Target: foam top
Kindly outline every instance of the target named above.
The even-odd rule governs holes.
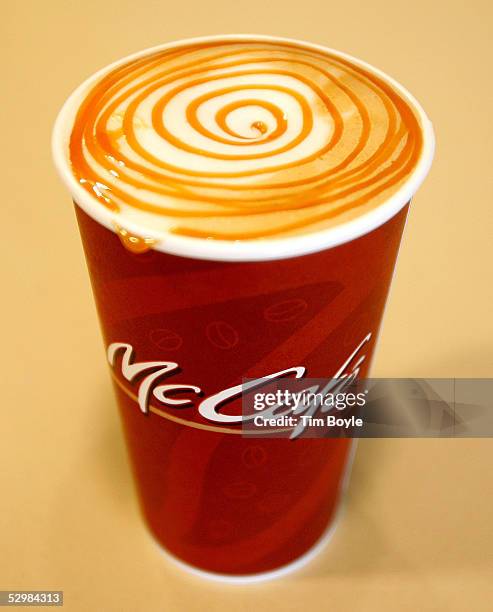
[[[186,44],[148,54],[108,70],[89,90],[78,109],[70,139],[69,153],[72,170],[78,182],[100,206],[113,211],[124,231],[126,222],[163,234],[231,241],[285,237],[313,232],[344,223],[377,208],[396,193],[416,167],[423,147],[422,129],[414,107],[385,79],[344,57],[303,44],[262,40],[213,41]]]

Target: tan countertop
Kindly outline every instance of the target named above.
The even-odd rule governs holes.
[[[250,1],[245,3],[191,0],[185,3],[114,0],[4,2],[2,20],[4,96],[2,118],[3,197],[2,260],[5,291],[2,300],[2,386],[4,399],[0,447],[0,589],[64,589],[66,610],[142,611],[247,610],[400,610],[480,611],[492,609],[493,549],[491,468],[493,445],[492,440],[365,440],[360,442],[345,512],[329,548],[305,570],[279,581],[255,586],[218,585],[193,578],[172,567],[149,538],[138,515],[81,248],[69,197],[52,170],[49,141],[52,122],[66,95],[92,71],[128,53],[172,39],[211,33],[254,32],[304,38],[358,55],[396,77],[418,97],[435,123],[438,143],[436,165],[413,203],[373,372],[374,376],[487,377],[493,376],[493,335],[491,265],[492,216],[491,195],[491,87],[487,58],[491,56],[492,5],[487,1],[341,2],[306,0],[299,3]]]

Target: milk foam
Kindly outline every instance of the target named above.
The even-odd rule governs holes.
[[[88,91],[75,120],[70,143],[70,159],[75,177],[101,206],[114,211],[120,225],[130,223],[178,235],[226,240],[241,240],[286,237],[338,225],[378,207],[400,188],[416,166],[422,146],[420,124],[411,106],[386,82],[362,68],[335,55],[288,43],[230,41],[188,45],[155,53],[110,70]]]

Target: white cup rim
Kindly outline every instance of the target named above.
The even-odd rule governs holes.
[[[224,41],[249,41],[289,43],[336,56],[364,69],[377,76],[392,87],[414,110],[422,130],[423,143],[420,156],[414,169],[398,190],[377,207],[345,223],[309,233],[279,238],[235,241],[195,238],[162,232],[126,220],[121,223],[130,234],[152,238],[157,242],[152,248],[162,252],[184,257],[220,261],[257,261],[281,259],[317,252],[343,244],[371,232],[394,216],[411,200],[428,173],[433,159],[435,144],[433,127],[420,104],[404,87],[385,73],[365,62],[342,52],[320,45],[290,38],[251,34],[227,34],[185,39],[162,44],[127,56],[103,68],[86,79],[67,99],[56,118],[52,136],[52,150],[55,165],[62,180],[70,192],[75,202],[94,220],[114,232],[120,220],[118,214],[104,207],[80,185],[72,171],[69,158],[68,145],[76,113],[87,91],[105,74],[118,66],[152,53],[185,45]]]

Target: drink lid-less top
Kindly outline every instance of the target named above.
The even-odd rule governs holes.
[[[409,200],[428,171],[433,151],[433,136],[430,123],[415,100],[393,80],[363,63],[325,48],[289,40],[264,37],[214,37],[177,43],[141,53],[111,66],[90,78],[69,98],[54,127],[55,160],[77,203],[97,220],[116,232],[137,250],[143,245],[178,254],[216,259],[267,259],[311,252],[350,240],[385,222]]]

